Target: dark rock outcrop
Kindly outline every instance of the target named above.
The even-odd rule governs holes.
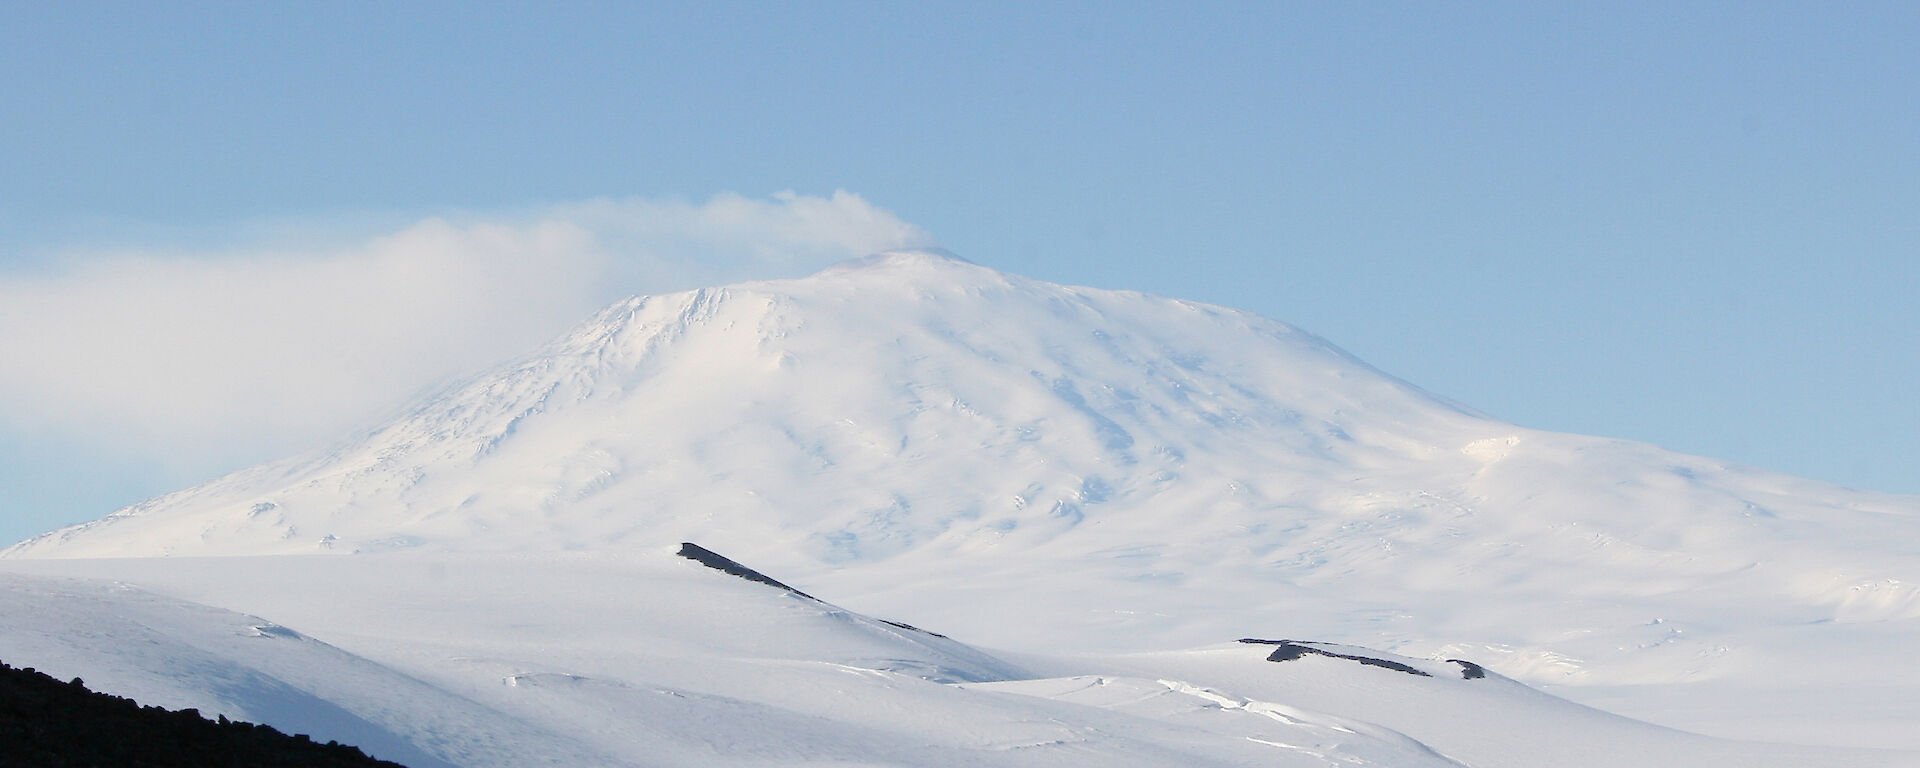
[[[1293,661],[1308,655],[1316,655],[1352,661],[1365,665],[1377,667],[1423,677],[1433,677],[1430,673],[1401,662],[1393,660],[1331,651],[1298,641],[1243,638],[1239,642],[1244,643],[1276,646],[1266,660],[1273,662]],[[1486,677],[1486,668],[1473,662],[1455,659],[1446,660],[1462,667],[1462,679],[1482,679]]]
[[[289,736],[269,726],[231,721],[222,715],[212,722],[193,709],[172,711],[89,690],[79,678],[64,683],[31,668],[16,669],[0,661],[0,768],[371,768],[403,768],[398,764],[369,757],[356,747],[330,742],[321,745],[304,734]]]

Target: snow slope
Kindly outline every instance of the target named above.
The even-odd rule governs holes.
[[[368,558],[275,557],[12,561],[0,573],[0,657],[144,700],[257,719],[323,739],[354,740],[375,754],[416,766],[638,765],[1385,766],[1920,766],[1920,754],[1740,743],[1681,733],[1582,708],[1494,675],[1469,678],[1466,664],[1409,659],[1343,646],[1312,646],[1337,655],[1266,661],[1276,646],[1232,643],[1194,650],[1118,656],[1027,654],[1016,663],[937,635],[853,613],[796,593],[734,577],[660,550],[617,554],[397,554]],[[1355,660],[1425,672],[1427,678]]]
[[[865,611],[950,631],[994,647],[1109,652],[1194,647],[1242,636],[1313,637],[1424,657],[1471,657],[1504,675],[1635,716],[1727,736],[1919,749],[1920,664],[1902,652],[1920,632],[1920,499],[1848,490],[1625,442],[1529,430],[1477,414],[1374,370],[1310,334],[1244,312],[1133,293],[1063,286],[1007,275],[934,252],[894,252],[804,277],[622,301],[537,353],[453,388],[337,450],[241,472],[8,548],[9,559],[291,554],[640,552],[683,540],[700,541]]]
[[[851,614],[810,599],[660,556],[639,558],[391,558],[372,564],[281,558],[143,565],[178,586],[272,606],[276,614],[309,620],[373,662],[266,620],[154,595],[122,585],[8,575],[5,613],[27,619],[0,628],[0,650],[58,675],[85,675],[91,684],[181,706],[259,718],[324,738],[359,737],[373,752],[417,765],[982,765],[1318,765],[1306,754],[1270,755],[1275,750],[1223,733],[1027,696],[972,691],[924,678],[1004,679],[1013,667],[947,639]],[[1381,765],[1446,765],[1415,742],[1383,732],[1343,740]]]

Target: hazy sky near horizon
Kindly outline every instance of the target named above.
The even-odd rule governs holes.
[[[1139,290],[1245,308],[1304,328],[1419,386],[1524,426],[1619,437],[1864,488],[1920,493],[1920,51],[1920,7],[1907,3],[1622,3],[1579,9],[1528,4],[1120,3],[211,3],[145,4],[13,3],[0,10],[0,480],[0,540],[12,540],[339,438],[435,384],[525,351],[618,295],[799,274],[872,248],[935,243],[983,265],[1059,282]]]

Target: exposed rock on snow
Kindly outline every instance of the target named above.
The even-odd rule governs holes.
[[[1310,654],[1357,662],[1362,665],[1371,666],[1423,677],[1432,677],[1430,673],[1405,663],[1370,655],[1338,652],[1307,643],[1285,640],[1266,640],[1247,638],[1239,641],[1243,643],[1274,645],[1274,649],[1265,659],[1270,662],[1283,662],[1296,660]]]

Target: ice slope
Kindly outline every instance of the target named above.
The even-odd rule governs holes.
[[[1837,488],[1631,443],[1525,429],[1477,414],[1376,371],[1310,334],[1244,312],[1133,293],[1056,285],[993,271],[937,252],[895,252],[805,277],[622,301],[538,353],[450,390],[337,450],[239,473],[8,548],[9,558],[317,553],[634,551],[692,539],[815,586],[857,609],[950,630],[996,647],[1142,651],[1202,645],[1248,634],[1324,638],[1405,653],[1478,658],[1500,673],[1624,712],[1724,735],[1918,748],[1920,664],[1903,653],[1920,632],[1920,500]]]
[[[1232,643],[1194,650],[1118,656],[1028,654],[1013,662],[963,644],[699,565],[662,549],[617,554],[395,554],[370,558],[273,557],[9,561],[0,566],[0,657],[125,695],[256,719],[321,738],[369,742],[371,751],[419,766],[633,765],[1386,766],[1915,766],[1920,754],[1782,747],[1685,735],[1579,707],[1494,675],[1468,679],[1459,663],[1416,660],[1334,645],[1315,648],[1429,672],[1425,678],[1332,656],[1267,662],[1275,646]]]

